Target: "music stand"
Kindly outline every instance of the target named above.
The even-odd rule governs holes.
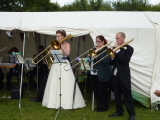
[[[83,73],[87,73],[87,71],[91,72],[89,71],[95,71],[91,69],[89,63],[88,59],[86,58],[80,58],[81,62],[81,67],[79,68],[85,72]],[[94,110],[94,92],[92,92],[92,110]],[[85,85],[84,94],[85,98],[84,96],[86,102],[87,102],[86,98],[86,77],[85,80]]]
[[[17,65],[14,63],[0,63],[0,68],[4,68],[4,79],[6,80],[6,68],[13,68]],[[4,96],[0,98],[7,98],[6,93],[6,82],[5,80],[4,83]]]
[[[83,76],[85,76],[87,73],[87,71],[92,71],[90,69],[89,62],[88,58],[78,58],[78,60],[80,63],[80,69],[77,69],[77,71],[79,70],[80,71],[84,71],[82,75]],[[87,92],[86,88],[87,84],[87,79],[86,81],[87,77],[83,77],[84,79],[85,86],[84,87],[84,98],[86,103],[87,101],[86,92]],[[85,120],[89,119],[89,118],[86,112],[85,111],[84,118]],[[77,73],[78,73],[79,72],[77,72]],[[77,77],[78,77],[78,76],[77,75]],[[93,103],[93,102],[92,101],[92,103]]]
[[[61,105],[61,95],[62,97],[61,88],[61,67],[62,63],[66,63],[67,62],[63,62],[62,57],[58,56],[60,55],[58,51],[59,50],[52,50],[51,52],[54,58],[54,62],[58,63],[59,65],[60,63],[60,71],[59,84],[60,93],[59,94],[60,99],[58,100],[60,100],[60,104],[58,109],[51,115],[54,115],[57,111],[56,117],[55,115],[55,120],[56,120],[57,117],[60,111],[61,110],[65,110]],[[69,114],[73,117],[67,110],[65,112]]]
[[[83,72],[84,70],[84,75],[88,72],[86,71],[90,71],[89,63],[87,59],[88,58],[80,58],[80,62],[81,66],[80,68]],[[85,102],[87,102],[86,97],[86,86],[87,82],[86,84],[86,79],[85,77],[85,81],[84,94]]]
[[[21,53],[13,52],[11,53],[14,55],[17,60],[18,61],[14,61],[20,66],[21,63],[22,65],[21,72],[20,76],[21,75],[20,79],[21,78],[19,82],[20,83],[19,88],[20,86],[20,90],[19,93],[20,91],[19,96],[19,108],[21,108],[21,98],[22,88],[22,84],[23,70],[23,66],[25,63],[25,61],[22,55],[19,54]]]
[[[36,67],[37,66],[32,63],[32,58],[25,58],[25,66],[27,70],[28,74],[27,78],[28,76],[28,88],[27,92],[25,96],[26,98],[28,96],[30,87],[29,84],[29,76],[30,68]]]

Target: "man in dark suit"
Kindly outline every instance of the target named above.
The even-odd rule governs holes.
[[[112,54],[110,61],[110,65],[113,65],[113,73],[111,81],[112,88],[115,96],[116,112],[112,115],[108,116],[111,117],[122,116],[124,111],[123,106],[122,108],[122,103],[121,94],[122,94],[124,99],[129,116],[129,119],[127,120],[134,120],[135,118],[134,106],[134,102],[132,97],[131,88],[131,77],[129,65],[130,60],[134,50],[130,45],[126,45],[117,50],[116,51],[114,54]],[[116,34],[116,41],[117,43],[116,48],[124,44],[125,42],[124,43],[125,38],[125,34],[122,32],[120,32]]]

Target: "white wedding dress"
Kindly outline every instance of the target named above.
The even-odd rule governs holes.
[[[46,85],[43,98],[42,105],[48,108],[53,108],[58,109],[60,106],[60,90],[61,92],[61,107],[65,109],[72,109],[82,108],[86,106],[82,95],[79,88],[78,84],[76,82],[76,88],[74,92],[75,80],[75,78],[72,70],[66,71],[64,69],[64,65],[65,67],[68,63],[69,64],[66,68],[66,69],[71,67],[68,60],[67,59],[63,59],[63,62],[65,62],[65,63],[61,63],[61,66],[60,63],[53,63],[51,68],[50,71]],[[61,50],[58,51],[60,52],[58,53],[63,54]],[[74,97],[74,93],[75,91],[75,95]],[[61,85],[60,83],[61,81]],[[62,58],[62,55],[61,56]]]

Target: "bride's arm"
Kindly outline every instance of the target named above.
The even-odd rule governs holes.
[[[66,42],[62,44],[64,44],[65,45],[61,45],[61,49],[63,53],[67,56],[69,56],[70,52],[70,44]]]

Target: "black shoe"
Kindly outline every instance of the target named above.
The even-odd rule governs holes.
[[[115,113],[114,114],[109,116],[110,117],[122,116],[123,114],[124,113],[117,112]]]
[[[36,102],[42,102],[42,100],[38,98],[30,98],[31,101]]]
[[[135,116],[130,116],[128,120],[135,120]]]

